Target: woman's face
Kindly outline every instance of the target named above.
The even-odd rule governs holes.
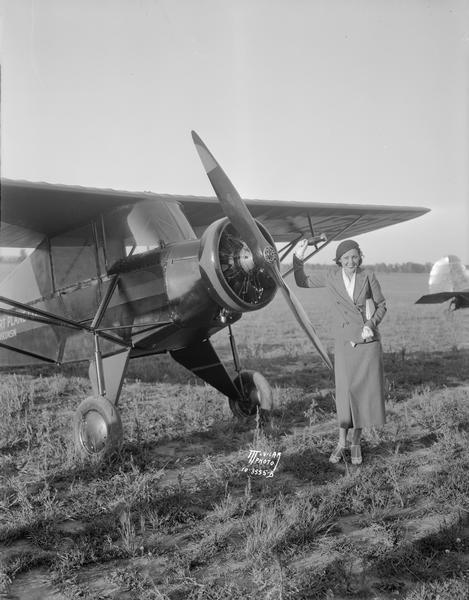
[[[360,255],[358,250],[354,248],[343,254],[340,259],[341,266],[344,268],[347,273],[353,273],[359,265],[360,261]]]

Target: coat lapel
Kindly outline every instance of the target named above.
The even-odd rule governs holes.
[[[361,268],[358,268],[356,272],[356,277],[355,282],[354,292],[353,294],[355,304],[360,296],[367,281],[367,276]]]
[[[334,288],[336,292],[340,295],[342,299],[349,303],[353,303],[352,302],[347,292],[344,282],[343,277],[342,270],[340,267],[336,272],[334,278]],[[355,286],[356,288],[356,283]]]

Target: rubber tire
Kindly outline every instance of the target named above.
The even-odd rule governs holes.
[[[94,463],[98,463],[106,456],[108,456],[118,449],[122,442],[123,438],[123,428],[119,412],[116,406],[104,397],[92,397],[87,398],[81,402],[76,411],[73,420],[73,435],[76,452],[80,458],[90,461]],[[98,413],[104,423],[106,430],[106,436],[101,447],[93,451],[86,447],[82,438],[82,429],[85,418],[90,412],[94,412]]]
[[[250,370],[244,370],[235,378],[234,383],[238,389],[241,389],[240,382],[240,377],[243,385],[242,388],[248,398],[243,399],[241,395],[236,398],[229,398],[229,406],[234,416],[243,419],[251,419],[256,416],[258,410],[263,423],[268,422],[271,409],[273,408],[273,400],[272,391],[269,384],[262,374],[258,372]]]

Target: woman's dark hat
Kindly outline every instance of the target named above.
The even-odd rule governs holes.
[[[344,240],[337,246],[336,253],[336,260],[339,260],[342,256],[344,254],[349,251],[349,250],[354,249],[360,250],[359,247],[358,243],[353,240]]]

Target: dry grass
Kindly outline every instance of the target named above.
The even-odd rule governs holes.
[[[44,369],[41,376],[4,374],[0,383],[3,410],[0,431],[0,584],[12,597],[27,598],[27,586],[42,598],[235,599],[367,598],[371,599],[440,600],[469,598],[469,483],[469,425],[468,350],[454,348],[454,329],[443,333],[444,317],[432,307],[431,328],[441,337],[438,347],[432,346],[431,335],[422,336],[415,310],[396,291],[390,300],[390,322],[394,300],[394,328],[385,347],[388,423],[384,429],[364,432],[364,466],[357,468],[348,463],[332,467],[326,459],[336,440],[336,429],[330,377],[290,325],[278,317],[273,333],[260,319],[251,320],[239,336],[241,356],[249,356],[249,366],[270,374],[276,406],[268,435],[232,419],[225,398],[162,358],[163,383],[153,385],[154,359],[132,367],[120,401],[126,439],[120,453],[99,466],[85,466],[74,457],[69,423],[75,407],[90,388],[78,368],[64,376]],[[274,478],[249,477],[241,471],[250,449],[283,452]],[[418,348],[405,343],[421,335]],[[227,348],[217,340],[222,355]]]

